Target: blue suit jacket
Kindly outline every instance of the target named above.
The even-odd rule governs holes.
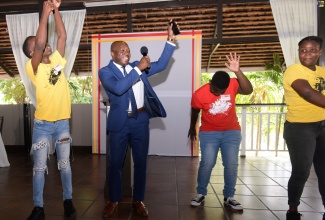
[[[101,82],[109,98],[110,108],[107,120],[107,130],[110,131],[117,132],[122,129],[128,116],[127,113],[129,105],[129,99],[128,90],[132,89],[132,85],[140,79],[140,77],[136,70],[132,69],[125,77],[121,74],[121,72],[116,66],[113,62],[113,60],[110,60],[110,63],[106,66],[100,69],[98,73]],[[153,89],[148,80],[147,77],[151,76],[164,70],[167,66],[174,50],[176,47],[166,42],[163,52],[157,62],[151,62],[151,66],[147,75],[143,70],[141,77],[142,82],[143,81],[144,85],[148,90],[151,94],[153,99],[155,99],[161,111],[163,117],[165,117],[166,113],[164,108]],[[137,66],[140,61],[136,61],[128,64],[133,67]]]

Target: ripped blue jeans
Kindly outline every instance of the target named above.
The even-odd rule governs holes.
[[[72,177],[69,157],[70,155],[70,146],[71,140],[69,122],[68,120],[61,120],[54,122],[50,122],[36,119],[34,120],[33,137],[33,142],[32,146],[34,162],[33,173],[33,194],[34,206],[43,207],[43,194],[45,179],[45,173],[48,173],[47,160],[49,156],[49,150],[51,141],[53,143],[56,151],[58,168],[60,170],[62,186],[63,190],[63,200],[68,199],[72,199]]]

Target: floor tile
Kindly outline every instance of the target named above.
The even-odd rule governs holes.
[[[266,186],[256,185],[247,185],[250,190],[256,195],[265,196],[287,196],[287,190],[285,189],[281,186],[272,186],[264,185]]]
[[[271,186],[278,185],[275,181],[269,178],[265,177],[255,177],[251,176],[247,177],[248,176],[244,177],[239,177],[239,178],[244,184],[251,185],[261,185],[265,186],[266,185]]]
[[[179,209],[179,220],[198,220],[202,219],[207,220],[217,220],[215,219],[222,220],[227,220],[226,216],[225,216],[222,208],[214,208],[199,206],[201,207],[182,206],[180,206]]]
[[[130,220],[146,219],[159,220],[257,220],[263,219],[272,220],[285,220],[285,215],[288,208],[287,201],[287,185],[291,170],[291,164],[287,153],[281,153],[279,157],[270,156],[260,153],[259,156],[249,156],[239,158],[238,175],[236,190],[234,198],[240,202],[244,208],[243,212],[237,212],[223,205],[224,171],[220,154],[214,168],[207,188],[208,192],[203,203],[198,207],[189,206],[191,199],[196,195],[197,175],[200,157],[148,156],[147,184],[144,202],[149,210],[149,218],[144,218],[136,215],[132,208],[132,196],[124,196],[120,203],[118,212],[109,219]],[[101,219],[102,212],[108,200],[105,189],[106,177],[106,155],[99,155],[91,154],[89,148],[87,151],[76,149],[74,153],[74,159],[71,163],[73,178],[73,201],[78,213],[77,220],[97,220]],[[33,209],[32,192],[32,171],[33,165],[32,156],[12,150],[7,152],[11,166],[7,168],[0,168],[0,205],[1,219],[26,219]],[[60,175],[57,167],[55,155],[51,155],[51,159],[48,163],[49,174],[45,176],[44,207],[47,220],[56,220],[65,219],[63,215],[62,194]],[[305,186],[299,207],[299,211],[304,215],[302,219],[315,220],[322,219],[324,208],[321,202],[316,175],[312,167],[310,176]]]
[[[262,220],[260,219],[267,220],[278,220],[278,219],[271,211],[267,210],[257,210],[245,209],[242,213],[230,212],[232,211],[227,212],[228,219],[231,220],[241,220],[245,219],[250,220]]]

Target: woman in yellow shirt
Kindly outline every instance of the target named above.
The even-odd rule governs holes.
[[[305,184],[309,176],[312,165],[313,163],[318,179],[318,184],[323,203],[325,205],[325,110],[325,68],[316,65],[319,58],[322,53],[322,39],[315,36],[309,36],[304,38],[298,43],[299,49],[299,57],[300,63],[289,66],[285,72],[283,80],[284,92],[288,112],[286,116],[286,121],[284,125],[284,138],[288,147],[292,168],[291,176],[288,182],[288,201],[289,209],[286,215],[288,220],[301,220],[301,215],[298,211],[298,207]],[[322,219],[325,220],[325,215]]]

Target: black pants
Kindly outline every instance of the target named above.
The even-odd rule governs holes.
[[[292,168],[292,173],[288,183],[288,205],[297,206],[300,204],[300,199],[306,182],[309,176],[311,167],[313,163],[318,180],[318,184],[323,203],[325,205],[325,121],[309,123],[291,123],[286,121],[284,125],[284,138],[288,147]]]

